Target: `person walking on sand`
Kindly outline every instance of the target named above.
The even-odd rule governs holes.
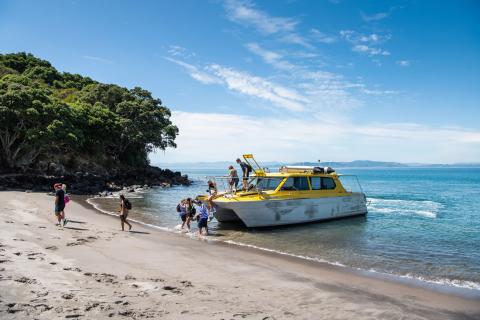
[[[65,207],[65,192],[62,188],[62,184],[57,182],[54,186],[55,194],[55,214],[57,218],[58,222],[58,226],[63,226],[66,224],[65,217],[64,209]],[[63,223],[62,225],[62,221],[63,219]]]
[[[197,202],[197,203],[199,207],[199,210],[195,217],[198,221],[199,235],[204,235],[208,235],[208,224],[209,212],[206,204],[200,201]],[[201,231],[205,228],[205,234]]]
[[[124,195],[120,195],[120,208],[119,210],[121,223],[122,231],[124,231],[124,224],[127,224],[129,227],[129,232],[132,228],[132,225],[127,221],[128,213],[132,206],[129,200],[125,198],[125,196]]]
[[[252,168],[248,163],[244,162],[242,162],[238,157],[236,161],[238,165],[239,164],[242,170],[242,173],[243,191],[247,191],[248,189],[248,181],[249,175],[253,169]]]

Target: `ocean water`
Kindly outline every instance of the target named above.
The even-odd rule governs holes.
[[[327,222],[268,229],[248,229],[237,224],[221,224],[213,220],[209,225],[212,234],[207,239],[257,248],[353,268],[476,290],[480,290],[480,168],[390,168],[386,169],[338,169],[339,173],[357,175],[369,202],[367,216]],[[175,207],[180,199],[206,193],[205,177],[212,175],[226,175],[225,169],[177,169],[195,181],[190,187],[157,188],[128,194],[134,206],[129,218],[169,231],[178,232],[175,228],[180,222]],[[104,212],[114,213],[118,205],[118,198],[90,198],[90,203]],[[193,231],[189,236],[195,238]],[[196,223],[192,229],[196,232]]]

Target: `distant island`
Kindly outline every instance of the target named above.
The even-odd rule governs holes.
[[[463,163],[441,164],[410,163],[390,162],[366,160],[353,160],[355,161],[343,162],[295,162],[291,163],[271,162],[261,162],[260,165],[267,167],[278,167],[284,165],[307,166],[319,166],[323,167],[328,166],[335,168],[398,168],[421,167],[430,168],[451,167],[462,167],[469,168],[471,167],[480,168],[480,163]],[[230,165],[234,164],[234,161],[217,161],[213,162],[167,163],[163,165],[174,168],[226,168]]]
[[[176,148],[175,140],[179,129],[170,121],[171,111],[158,99],[153,97],[150,92],[139,87],[129,89],[113,84],[104,84],[81,75],[57,71],[49,62],[26,53],[0,54],[0,188],[50,189],[52,181],[59,181],[70,184],[69,190],[79,193],[94,193],[107,187],[116,188],[130,184],[189,184],[188,179],[179,173],[150,166],[147,155],[154,150],[164,150],[169,147]]]

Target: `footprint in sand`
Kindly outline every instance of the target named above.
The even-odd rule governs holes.
[[[35,284],[38,282],[34,279],[31,279],[27,277],[23,277],[25,276],[18,278],[13,281],[26,284]]]
[[[73,299],[74,295],[71,293],[65,293],[64,295],[63,293],[61,297],[64,299],[69,300]]]
[[[44,249],[51,250],[56,250],[59,248],[57,246],[51,245],[53,246],[49,246]]]

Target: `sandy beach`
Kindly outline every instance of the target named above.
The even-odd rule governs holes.
[[[65,228],[56,227],[53,212],[53,197],[40,193],[0,192],[0,319],[60,319],[64,318],[93,319],[115,318],[136,319],[152,318],[177,319],[480,319],[480,295],[463,296],[453,292],[433,290],[423,287],[362,275],[342,268],[245,248],[210,243],[134,224],[133,232],[121,232],[119,219],[98,212],[84,204],[73,201],[67,205],[66,212],[70,221]]]

